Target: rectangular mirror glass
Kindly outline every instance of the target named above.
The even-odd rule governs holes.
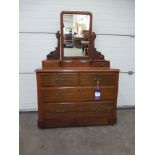
[[[73,14],[69,14],[65,13],[67,14],[63,14],[62,18],[63,22],[63,57],[87,57],[89,56],[90,42],[90,21],[90,15],[86,14],[77,14],[71,13]]]

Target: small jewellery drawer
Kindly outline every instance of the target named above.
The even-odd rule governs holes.
[[[44,111],[43,109],[44,117],[46,119],[61,118],[71,118],[76,117],[75,108],[75,104],[71,103],[47,103],[43,105],[44,109],[43,107]]]
[[[42,88],[41,91],[41,95],[42,101],[43,103],[52,102],[64,102],[81,101],[95,101],[95,87],[79,87],[81,88],[75,87],[59,87],[55,88]],[[114,100],[115,96],[115,87],[106,86],[104,87],[100,87],[101,91],[100,97],[99,101],[110,101]]]
[[[74,86],[75,84],[75,87],[78,83],[78,74],[76,73],[42,73],[41,76],[41,85],[42,87],[55,86]]]
[[[79,76],[79,85],[84,86],[88,86],[86,85],[91,86],[96,86],[98,80],[100,83],[100,85],[106,86],[110,86],[115,85],[116,79],[116,74],[114,73],[80,73]]]

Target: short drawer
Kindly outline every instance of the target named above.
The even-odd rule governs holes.
[[[116,81],[116,73],[80,73],[79,76],[79,85],[83,86],[87,86],[87,85],[91,86],[95,86],[97,83],[98,80],[100,84],[101,85],[106,86],[110,86],[115,85]]]
[[[70,103],[47,103],[43,105],[43,107],[44,119],[48,119],[61,118],[71,118],[76,117],[76,113],[75,111],[76,109],[74,104]]]
[[[46,103],[49,102],[64,102],[81,101],[95,101],[95,87],[91,87],[92,86],[88,87],[65,87],[47,88],[42,88],[41,90],[41,94],[42,102]],[[116,93],[115,92],[115,87],[111,86],[106,86],[104,87],[100,87],[101,89],[101,93],[99,101],[113,101],[115,98]]]
[[[76,86],[78,83],[78,74],[76,73],[41,73],[41,85],[42,87],[55,86]]]

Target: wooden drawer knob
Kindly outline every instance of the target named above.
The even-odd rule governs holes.
[[[101,110],[98,108],[94,108],[93,111],[97,113]]]
[[[96,77],[95,76],[94,81],[103,81],[102,78],[98,78]]]
[[[57,109],[56,112],[58,113],[62,112],[61,113],[65,112],[64,109]]]
[[[56,79],[56,82],[60,82],[60,83],[64,81],[64,78],[62,77],[60,77]]]
[[[63,113],[64,111],[64,109],[59,110]]]
[[[56,110],[57,113],[61,112],[59,111],[61,110]]]
[[[56,96],[59,97],[63,97],[65,95],[62,93],[57,93]]]

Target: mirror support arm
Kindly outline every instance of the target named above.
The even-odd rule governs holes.
[[[54,51],[51,51],[47,56],[47,60],[60,60],[60,33],[58,30],[56,34],[57,42],[57,46]]]

